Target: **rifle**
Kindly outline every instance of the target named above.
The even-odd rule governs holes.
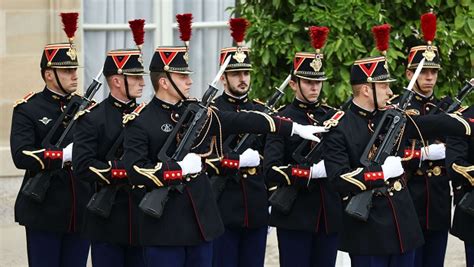
[[[93,97],[102,84],[99,79],[102,74],[102,69],[97,76],[88,87],[84,96],[80,97],[73,97],[63,112],[55,122],[55,123],[41,143],[43,147],[48,148],[62,149],[64,141],[69,132],[70,132],[78,117],[83,114],[92,101]],[[42,172],[40,172],[26,182],[21,191],[24,195],[38,202],[42,202],[50,185],[51,179],[54,175],[58,174],[62,169],[56,170],[49,170]],[[66,124],[66,129],[62,126]],[[54,139],[58,136],[60,137],[56,140]]]
[[[367,145],[360,159],[361,164],[366,167],[376,164],[381,165],[385,160],[389,156],[393,153],[402,131],[406,123],[407,119],[405,115],[405,111],[412,98],[414,93],[412,89],[423,67],[425,61],[424,57],[420,62],[408,86],[402,96],[398,107],[394,109],[390,109],[385,111],[379,123]],[[345,212],[349,215],[363,221],[367,221],[370,211],[373,194],[377,189],[365,191],[353,196],[346,207]],[[385,135],[374,153],[372,149],[377,142],[378,145],[379,135],[385,132]],[[379,190],[383,191],[384,187]]]
[[[298,188],[291,186],[283,186],[276,189],[270,197],[269,200],[273,208],[274,208],[286,215],[290,212],[298,193]],[[311,141],[309,140],[302,140],[301,142],[292,154],[292,158],[296,161],[295,162],[301,165],[308,165],[321,160],[323,151],[323,146],[321,142],[310,149],[310,151],[305,154],[304,152],[308,147]],[[308,186],[310,181],[308,180]]]
[[[235,143],[237,141],[238,135],[232,135],[226,138],[224,142],[223,147],[230,149],[232,153],[238,154],[242,154],[246,148],[250,147],[254,141],[257,135],[247,133],[237,143],[234,148],[231,148],[231,144]],[[276,104],[281,98],[284,94],[284,90],[287,86],[291,78],[291,74],[289,74],[284,81],[276,90],[272,96],[266,101],[263,112],[266,114],[269,114],[273,112]],[[221,194],[225,188],[229,177],[216,176],[218,175],[211,177],[211,186],[215,195],[216,199],[219,199]]]
[[[438,105],[429,112],[429,114],[436,114],[440,112],[441,111],[443,111],[447,113],[451,113],[459,109],[463,100],[469,95],[473,88],[474,84],[474,78],[469,81],[465,81],[465,83],[464,87],[459,90],[457,96],[453,99],[452,99],[448,97],[444,98]]]
[[[464,195],[461,199],[457,205],[460,209],[472,216],[474,216],[474,193],[472,192],[468,192],[464,194]]]
[[[97,192],[92,196],[86,207],[89,210],[95,214],[104,218],[108,218],[110,214],[112,208],[115,201],[116,194],[121,186],[117,185],[105,185]],[[105,157],[106,161],[110,161],[116,159],[120,159],[123,155],[123,150],[124,130],[122,130],[119,136],[109,150]]]
[[[188,105],[184,113],[168,137],[158,154],[158,159],[162,162],[171,161],[179,161],[183,159],[185,155],[191,151],[193,145],[198,137],[208,118],[207,113],[211,103],[218,90],[216,86],[220,78],[224,72],[231,58],[228,56],[215,77],[204,94],[200,102],[196,103],[192,103]],[[169,192],[172,190],[183,191],[183,184],[178,184],[161,187],[154,189],[146,194],[140,202],[139,207],[143,212],[158,219],[163,213],[165,205],[168,199]],[[179,142],[175,151],[170,157],[168,154],[170,149],[174,148],[173,144],[177,135],[184,130],[183,138]]]

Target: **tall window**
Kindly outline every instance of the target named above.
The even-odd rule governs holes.
[[[130,48],[135,48],[132,35],[128,27],[128,20],[141,18],[146,20],[145,43],[143,47],[144,65],[147,71],[156,46],[164,45],[182,45],[175,21],[175,15],[179,13],[193,13],[193,31],[190,43],[190,68],[195,72],[191,76],[194,82],[191,92],[193,96],[200,97],[218,70],[219,49],[232,45],[232,40],[226,23],[230,17],[230,13],[227,8],[234,5],[234,0],[185,0],[181,1],[161,0],[85,0],[83,4],[84,54],[84,76],[86,85],[94,78],[103,66],[107,51],[115,49]],[[149,78],[145,77],[146,85],[143,97],[138,101],[149,101],[153,94],[153,90]],[[95,98],[100,101],[108,95],[109,91],[105,82],[103,88],[97,93]]]

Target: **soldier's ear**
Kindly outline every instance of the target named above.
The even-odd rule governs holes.
[[[45,81],[50,81],[50,82],[54,80],[55,79],[53,71],[50,69],[46,69],[44,73],[44,77]]]
[[[167,78],[163,77],[160,77],[158,81],[159,87],[159,88],[168,89],[168,82]]]
[[[361,90],[362,94],[367,97],[372,97],[372,91],[371,93],[372,87],[368,84],[363,84]]]
[[[408,80],[412,80],[410,79],[412,78],[414,73],[413,74],[412,70],[406,69],[405,72],[406,77]]]
[[[297,86],[298,86],[296,82],[297,81],[291,80],[290,79],[289,84],[290,86],[293,91],[296,91],[297,90]]]

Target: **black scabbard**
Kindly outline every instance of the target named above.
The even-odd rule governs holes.
[[[298,194],[298,189],[293,186],[282,186],[284,187],[280,187],[276,190],[272,194],[269,199],[269,201],[272,207],[272,209],[275,209],[281,212],[286,215],[289,214],[292,208]]]

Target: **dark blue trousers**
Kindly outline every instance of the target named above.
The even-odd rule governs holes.
[[[148,267],[153,267],[157,266],[162,267],[212,267],[212,242],[206,242],[195,246],[155,246],[145,247],[145,260]]]
[[[105,242],[97,241],[92,241],[91,247],[91,251],[92,263],[94,267],[146,267],[144,259],[144,251],[143,247],[134,247],[130,246],[113,244]]]
[[[351,267],[413,267],[414,265],[415,251],[413,250],[402,254],[392,255],[371,256],[365,255],[356,255],[350,254],[351,262]]]
[[[289,230],[277,228],[277,234],[278,240],[280,267],[307,267],[311,266],[326,267],[331,267],[335,266],[338,244],[338,239],[337,234],[332,234],[328,235],[324,233],[313,234],[308,232]]]
[[[448,234],[448,230],[441,231],[426,231],[424,234],[425,244],[415,250],[415,267],[440,267],[444,266],[444,262],[447,245]]]
[[[466,264],[467,267],[471,267],[474,266],[474,245],[470,244],[464,243],[465,244],[465,248]]]
[[[27,249],[29,266],[32,267],[86,267],[90,241],[80,238],[78,234],[62,233],[56,233],[30,229],[31,228],[26,228]]]
[[[225,233],[215,240],[213,242],[213,267],[263,267],[264,263],[267,234],[267,226],[256,229],[247,229],[243,228],[237,229],[232,229],[226,228]]]

